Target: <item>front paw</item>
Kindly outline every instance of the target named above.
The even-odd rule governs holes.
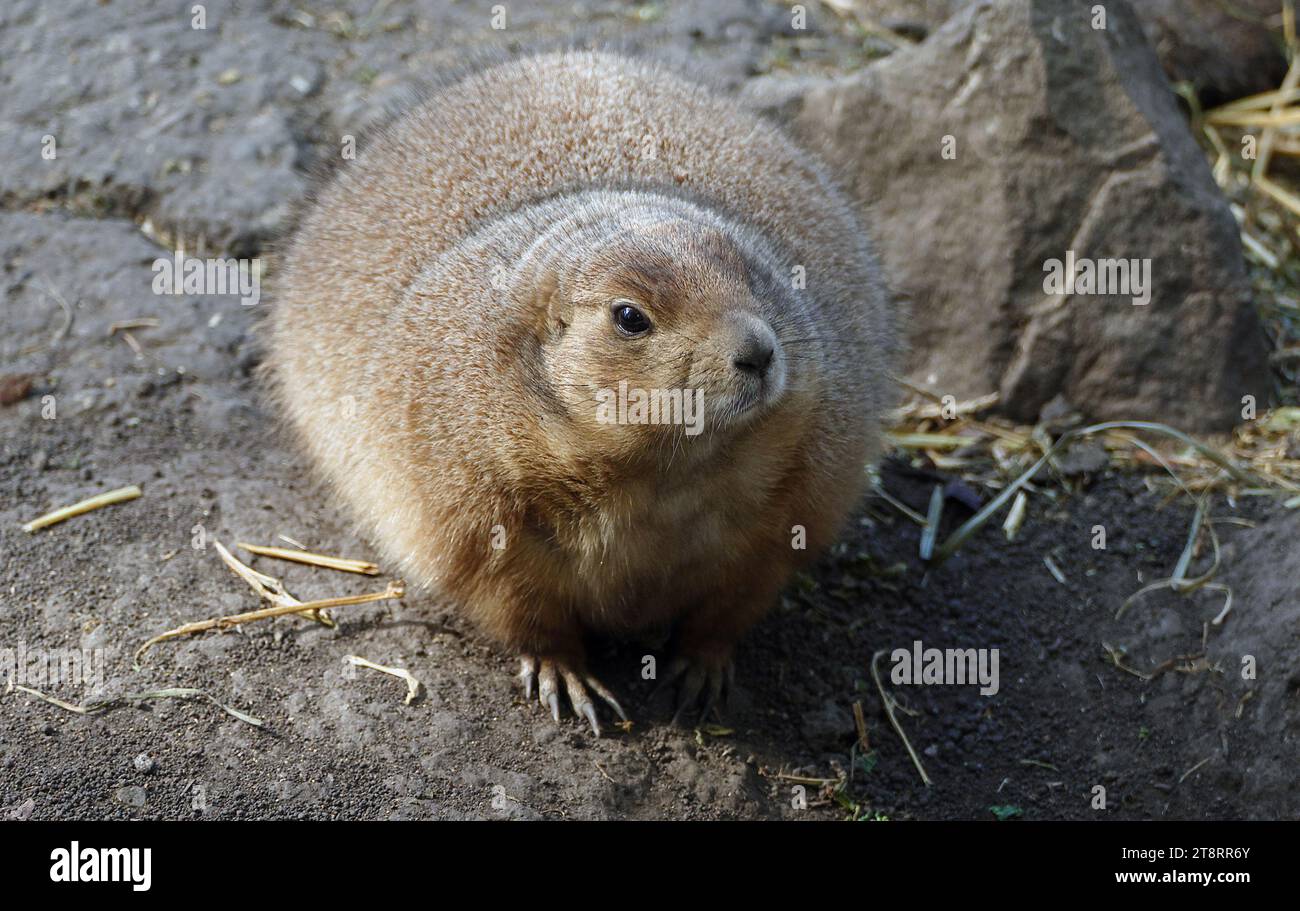
[[[587,691],[588,686],[615,711],[624,725],[630,725],[630,720],[613,694],[596,678],[565,661],[526,655],[521,657],[521,670],[519,676],[524,685],[526,699],[531,699],[534,685],[536,683],[539,702],[550,711],[557,724],[560,719],[559,687],[562,680],[567,697],[575,716],[588,719],[595,735],[599,737],[601,732],[594,704]]]
[[[664,678],[651,696],[652,701],[676,684],[677,688],[673,724],[681,723],[692,714],[696,708],[700,708],[697,724],[704,723],[711,715],[721,722],[721,711],[729,702],[734,686],[734,665],[730,656],[694,656],[680,655],[671,662]]]

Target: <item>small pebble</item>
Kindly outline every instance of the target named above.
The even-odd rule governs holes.
[[[139,786],[128,786],[117,789],[114,793],[114,799],[125,805],[136,808],[141,808],[145,806],[146,800],[146,793],[144,788]]]
[[[143,774],[151,774],[156,768],[156,762],[148,753],[142,753],[135,757],[133,765],[137,771]]]
[[[320,76],[319,71],[315,71],[308,74],[296,74],[289,78],[289,85],[302,96],[308,96],[314,93],[320,85]]]

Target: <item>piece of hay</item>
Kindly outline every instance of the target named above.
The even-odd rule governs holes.
[[[877,667],[879,658],[887,652],[879,649],[872,657],[870,668],[873,679],[876,685],[889,721],[903,743],[911,759],[923,782],[927,787],[931,786],[932,782],[925,770],[919,756],[914,749],[895,714],[896,699],[885,689]]]
[[[408,670],[378,664],[361,657],[353,655],[346,655],[343,660],[355,666],[364,667],[402,679],[406,682],[408,690],[403,703],[409,705],[416,699],[420,691],[421,684]]]
[[[1235,480],[1245,484],[1266,486],[1266,481],[1232,461],[1229,457],[1173,428],[1156,422],[1132,421],[1111,421],[1088,426],[1065,433],[1049,446],[1035,464],[1003,489],[997,496],[951,534],[935,552],[931,565],[937,567],[959,549],[967,539],[982,527],[1038,473],[1059,452],[1070,442],[1081,437],[1116,430],[1143,430],[1167,435],[1190,447]],[[1140,441],[1132,440],[1133,444],[1148,452],[1153,451]]]
[[[871,752],[870,744],[865,720],[864,711],[861,701],[854,701],[853,708],[854,719],[858,735],[858,743],[860,747],[862,755],[865,756]]]
[[[135,484],[101,494],[55,510],[28,522],[22,526],[24,531],[31,533],[79,515],[108,506],[132,500],[142,496],[142,490]]]
[[[304,550],[298,551],[277,547],[237,543],[237,547],[255,555],[263,556],[348,572],[369,575],[379,575],[379,567],[371,562],[359,560],[326,556]]]
[[[187,699],[199,698],[207,701],[239,720],[257,727],[262,727],[264,722],[255,717],[222,703],[204,691],[193,688],[176,687],[119,696],[76,705],[39,691],[13,682],[12,676],[5,690],[6,695],[15,690],[21,691],[66,711],[81,715],[99,714],[126,705],[137,705],[143,702],[164,698]]]
[[[1014,541],[1021,527],[1026,512],[1027,502],[1026,495],[1023,490],[1017,492],[1013,505],[1003,523],[1003,531],[1008,542]]]
[[[152,317],[142,317],[111,323],[107,333],[110,337],[120,331],[143,328],[153,328],[160,325],[160,320]]]
[[[317,610],[368,603],[383,600],[401,598],[404,594],[404,585],[400,582],[391,582],[385,591],[358,595],[330,598],[270,607],[244,613],[197,621],[163,633],[149,640],[136,651],[135,658],[137,665],[141,655],[155,644],[174,638],[217,629],[226,630],[238,625],[310,610]]]
[[[974,441],[970,438],[958,436],[954,434],[928,433],[908,433],[886,432],[886,439],[895,446],[904,449],[957,449]]]
[[[896,424],[908,420],[916,420],[942,418],[951,419],[988,410],[999,402],[1000,394],[996,392],[964,402],[953,402],[946,404],[941,401],[931,401],[927,403],[911,403],[895,410],[890,416],[892,423]],[[928,393],[908,383],[907,387],[924,395]]]
[[[331,627],[335,625],[328,616],[319,612],[329,608],[354,605],[404,597],[404,582],[390,582],[385,591],[302,602],[288,594],[280,580],[255,571],[238,560],[219,542],[213,541],[221,559],[262,597],[272,602],[273,606],[239,614],[192,622],[158,635],[144,643],[135,653],[135,664],[138,669],[140,657],[157,643],[171,639],[217,629],[225,630],[238,625],[290,614],[298,614]]]
[[[929,504],[925,525],[922,530],[919,545],[919,555],[921,560],[928,561],[931,557],[942,516],[944,503],[944,491],[942,485],[936,485],[933,489]]]
[[[1059,567],[1051,557],[1050,555],[1043,555],[1043,561],[1048,570],[1057,582],[1062,585],[1067,585],[1067,579]]]
[[[303,604],[288,593],[280,580],[254,570],[234,557],[219,541],[214,541],[215,548],[223,561],[233,571],[248,583],[258,595],[274,604],[286,606]],[[299,610],[300,615],[332,628],[336,625],[330,617],[317,611]]]

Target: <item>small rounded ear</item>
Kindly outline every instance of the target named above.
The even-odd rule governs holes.
[[[553,270],[549,270],[539,278],[536,287],[536,292],[539,301],[544,307],[546,315],[546,331],[553,336],[560,335],[566,330],[572,321],[574,307],[571,297],[560,281],[557,273]]]

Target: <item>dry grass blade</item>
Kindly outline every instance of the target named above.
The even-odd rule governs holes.
[[[928,561],[932,555],[935,541],[942,516],[944,503],[944,492],[942,486],[936,485],[932,492],[925,524],[920,538],[919,555],[923,561]]]
[[[1271,128],[1300,124],[1300,110],[1286,110],[1275,113],[1264,111],[1215,111],[1206,115],[1206,122],[1215,126],[1241,126]]]
[[[301,606],[302,603],[288,593],[280,580],[254,570],[234,557],[219,541],[214,541],[214,545],[223,562],[233,571],[248,583],[258,595],[274,604],[282,606]],[[335,625],[332,619],[316,610],[301,609],[297,611],[304,617],[331,628]]]
[[[1207,499],[1203,497],[1197,500],[1197,506],[1185,545],[1171,579],[1171,587],[1178,592],[1188,592],[1211,580],[1217,571],[1220,560],[1220,550],[1218,540],[1212,524],[1206,525],[1204,521],[1207,509]],[[1211,537],[1214,553],[1214,559],[1209,571],[1193,579],[1187,579],[1187,573],[1195,553],[1201,530],[1205,526]]]
[[[1254,180],[1254,185],[1260,190],[1296,215],[1300,215],[1300,197],[1286,190],[1265,176],[1261,175]]]
[[[1294,316],[1300,274],[1295,267],[1300,227],[1300,194],[1293,165],[1300,152],[1300,47],[1294,43],[1295,0],[1281,0],[1281,23],[1288,50],[1289,66],[1279,88],[1218,106],[1199,117],[1201,128],[1198,132],[1214,160],[1214,177],[1229,201],[1247,257],[1255,267],[1250,270],[1257,308],[1272,347],[1279,353],[1300,342],[1300,323]],[[1295,405],[1300,384],[1295,361],[1275,355],[1271,358],[1281,400]],[[1297,468],[1287,465],[1282,472],[1294,479]],[[1238,437],[1252,435],[1246,427],[1238,428]],[[1284,155],[1292,162],[1278,162]]]
[[[1167,425],[1155,422],[1135,421],[1114,421],[1093,425],[1074,432],[1079,435],[1083,435],[1115,429],[1143,430],[1162,434],[1178,440],[1197,451],[1200,455],[1217,465],[1239,482],[1249,484],[1258,484],[1261,480],[1247,469],[1240,466],[1216,449],[1193,438],[1185,433]]]
[[[1213,755],[1202,760],[1183,773],[1178,780],[1177,784],[1180,785],[1190,776],[1215,758]]]
[[[1014,502],[1003,524],[1004,535],[1009,543],[1014,541],[1021,527],[1026,512],[1027,498],[1024,491],[1018,491]]]
[[[1154,679],[1153,675],[1144,673],[1127,665],[1122,659],[1125,653],[1120,649],[1118,649],[1104,641],[1101,644],[1108,657],[1116,668],[1146,681]]]
[[[1211,625],[1216,626],[1220,626],[1224,621],[1231,610],[1233,601],[1233,595],[1231,590],[1226,584],[1214,582],[1203,585],[1206,590],[1222,591],[1225,595],[1225,602],[1219,613],[1210,621]]]
[[[887,492],[882,485],[877,484],[874,489],[874,492],[897,510],[917,524],[923,526],[926,524],[926,518],[897,499]]]
[[[871,752],[870,745],[863,707],[861,701],[855,701],[853,705],[853,711],[855,723],[858,735],[858,744],[864,757]]]
[[[1044,555],[1042,559],[1046,567],[1055,580],[1062,585],[1068,584],[1067,578],[1055,562],[1050,555]]]
[[[135,705],[148,701],[167,698],[184,699],[200,698],[207,701],[239,720],[257,727],[262,727],[264,723],[255,717],[222,703],[204,691],[193,688],[169,688],[119,696],[78,705],[70,703],[34,689],[14,683],[10,680],[5,693],[15,690],[21,691],[66,711],[85,716],[102,713],[126,705]]]
[[[342,571],[368,575],[379,575],[379,567],[371,562],[359,560],[326,556],[307,551],[298,551],[270,546],[255,545],[237,542],[237,547],[255,555],[262,556]]]
[[[1207,523],[1208,497],[1196,498],[1196,508],[1186,541],[1172,576],[1144,586],[1125,600],[1116,612],[1115,619],[1119,620],[1134,602],[1149,592],[1167,588],[1178,594],[1187,594],[1202,588],[1224,591],[1226,595],[1226,603],[1219,615],[1211,623],[1216,626],[1220,625],[1231,608],[1232,598],[1231,590],[1225,585],[1211,581],[1217,573],[1221,559],[1220,543],[1212,521]],[[1213,559],[1209,568],[1199,576],[1189,579],[1187,573],[1194,557],[1202,528],[1208,531],[1213,549]]]
[[[885,649],[875,652],[871,661],[871,671],[873,679],[876,685],[889,721],[891,725],[902,741],[923,782],[927,787],[931,786],[932,782],[925,770],[919,756],[914,749],[895,714],[895,699],[885,689],[878,670],[878,662],[881,656],[885,654]]]
[[[22,525],[24,531],[31,533],[79,515],[108,506],[136,499],[142,495],[141,489],[135,484],[104,493],[52,511]]]
[[[970,439],[950,434],[928,433],[897,433],[891,432],[886,434],[888,440],[896,446],[905,449],[956,449],[973,442]]]
[[[1226,618],[1232,607],[1233,597],[1231,589],[1223,583],[1215,582],[1203,582],[1191,590],[1202,589],[1222,592],[1225,596],[1225,602],[1219,613],[1209,622],[1214,626],[1220,626]],[[1144,586],[1128,598],[1116,612],[1115,619],[1120,619],[1131,604],[1149,592],[1162,589],[1169,589],[1176,592],[1181,591],[1176,587],[1173,578],[1169,578],[1156,581]]]
[[[153,328],[160,325],[160,319],[149,317],[143,317],[110,323],[107,335],[111,336],[121,331],[144,328]]]
[[[959,549],[969,537],[981,528],[1013,497],[1024,488],[1047,463],[1070,442],[1081,437],[1113,430],[1141,430],[1161,433],[1186,444],[1239,481],[1252,484],[1264,483],[1250,472],[1237,465],[1230,459],[1212,448],[1169,426],[1153,422],[1131,421],[1114,421],[1095,424],[1065,433],[1026,471],[1008,485],[994,498],[948,537],[936,552],[930,565],[938,566]]]
[[[347,655],[344,660],[355,666],[364,667],[370,669],[402,679],[406,682],[408,691],[403,703],[409,705],[418,697],[422,684],[408,670],[378,664],[361,657],[353,655]]]
[[[1044,455],[1027,471],[1009,485],[998,495],[952,533],[939,549],[931,562],[931,566],[939,566],[994,515],[999,509],[1028,483],[1047,462],[1051,452]]]
[[[238,625],[301,612],[305,610],[317,610],[368,603],[384,600],[401,598],[404,594],[404,585],[400,582],[392,582],[385,591],[372,593],[323,599],[286,605],[279,605],[239,614],[193,622],[153,637],[138,649],[135,654],[137,666],[141,655],[157,643],[171,639],[216,629],[225,630]]]
[[[964,402],[953,402],[949,404],[934,400],[924,404],[918,403],[905,406],[896,410],[892,416],[894,424],[905,420],[930,419],[939,418],[952,419],[988,410],[999,402],[1000,394],[995,392]],[[928,398],[930,394],[926,391],[909,383],[906,387]]]
[[[1271,108],[1278,104],[1285,105],[1295,101],[1300,101],[1300,89],[1293,89],[1288,91],[1278,90],[1272,90],[1238,99],[1221,105],[1206,112],[1205,117],[1207,121],[1216,123],[1215,119],[1224,115],[1243,111],[1262,110]]]
[[[1131,604],[1146,594],[1152,591],[1170,588],[1172,583],[1172,578],[1164,578],[1148,584],[1139,589],[1127,598],[1120,606],[1115,615],[1116,620],[1121,619]]]

